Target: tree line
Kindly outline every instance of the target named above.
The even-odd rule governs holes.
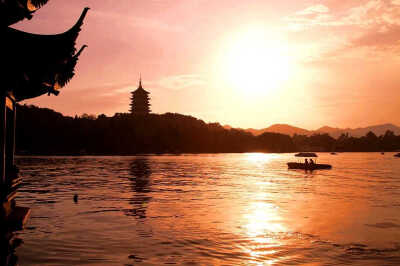
[[[109,117],[103,114],[98,116],[86,115],[70,117],[46,108],[41,108],[31,105],[18,105],[17,110],[16,147],[17,154],[50,155],[118,155],[177,153],[229,153],[252,152],[286,152],[309,151],[392,151],[400,149],[400,137],[389,131],[384,135],[379,137],[371,132],[360,138],[343,135],[336,140],[327,134],[318,134],[310,136],[295,135],[291,137],[287,135],[276,133],[265,133],[259,136],[254,136],[250,133],[237,129],[226,129],[218,123],[208,123],[190,116],[173,113],[159,114],[152,114],[144,116],[138,116],[125,113],[117,113],[113,116]]]

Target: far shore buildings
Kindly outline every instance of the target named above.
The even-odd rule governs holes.
[[[150,101],[149,92],[145,90],[142,86],[142,81],[140,77],[138,88],[135,91],[131,92],[131,94],[130,113],[133,115],[147,115],[151,112],[150,107]]]

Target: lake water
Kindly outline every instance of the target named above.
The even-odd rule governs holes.
[[[309,172],[287,169],[286,162],[296,160],[292,154],[236,154],[120,157],[18,157],[17,162],[25,179],[17,200],[18,205],[32,207],[32,215],[24,231],[17,232],[17,237],[24,242],[15,250],[20,265],[159,265],[166,264],[191,265],[400,265],[400,158],[395,158],[392,153],[341,153],[335,156],[328,154],[319,154],[318,162],[332,164],[334,169]],[[76,203],[73,198],[76,193],[79,197]]]

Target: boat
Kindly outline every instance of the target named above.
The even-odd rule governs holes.
[[[400,157],[400,153],[398,153],[393,156],[395,157]]]
[[[337,155],[337,153],[336,152],[332,152],[329,154],[333,155]]]
[[[312,170],[331,169],[332,167],[331,165],[327,164],[318,164],[316,163],[306,164],[302,162],[288,162],[287,165],[288,165],[288,169],[293,169]],[[318,157],[315,153],[307,153],[301,152],[303,153],[299,153],[295,154],[295,157],[301,157],[305,158]]]
[[[294,169],[311,170],[316,170],[327,169],[331,169],[332,167],[331,165],[327,164],[307,164],[307,165],[304,163],[291,162],[287,163],[289,169]]]

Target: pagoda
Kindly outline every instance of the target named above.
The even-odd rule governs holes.
[[[149,92],[145,90],[142,86],[142,81],[140,76],[139,82],[139,86],[135,91],[131,92],[132,97],[131,95],[130,113],[134,115],[147,115],[151,112],[150,107],[150,101]]]
[[[70,81],[74,75],[74,70],[80,54],[86,46],[85,44],[79,51],[75,50],[76,41],[89,8],[85,8],[75,25],[63,33],[52,35],[42,35],[29,33],[17,30],[9,26],[25,19],[31,19],[35,11],[46,4],[49,0],[0,0],[0,34],[1,38],[0,47],[2,54],[0,65],[0,69],[2,76],[0,90],[0,229],[0,240],[6,230],[11,230],[22,227],[30,213],[30,209],[17,206],[15,200],[17,189],[22,182],[18,169],[14,162],[16,113],[17,102],[47,94],[58,95],[60,89]]]

